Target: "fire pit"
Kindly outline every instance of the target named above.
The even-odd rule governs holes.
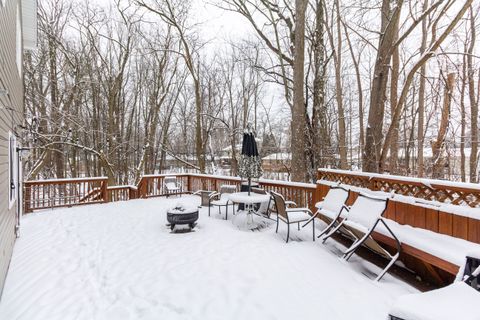
[[[185,207],[181,205],[177,205],[176,207],[168,210],[167,213],[167,221],[170,223],[166,226],[170,226],[171,230],[173,231],[176,225],[188,225],[190,228],[190,230],[194,228],[198,219],[198,208],[191,208]]]

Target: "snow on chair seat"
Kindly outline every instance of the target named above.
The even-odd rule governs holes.
[[[388,198],[380,198],[360,193],[357,199],[350,209],[348,213],[342,221],[325,236],[324,242],[335,233],[343,230],[350,234],[355,240],[351,246],[344,253],[343,257],[347,260],[353,255],[358,248],[362,245],[386,258],[390,261],[375,280],[378,282],[399,257],[401,249],[401,243],[392,231],[387,225],[382,217],[385,212],[388,202]],[[372,233],[379,224],[383,225],[396,242],[397,253],[393,255],[372,238]]]
[[[286,201],[282,195],[276,192],[271,191],[271,196],[273,197],[276,209],[277,214],[276,225],[276,233],[278,233],[279,223],[281,221],[287,224],[287,236],[286,241],[288,244],[290,232],[290,224],[298,224],[298,230],[300,230],[300,222],[307,222],[302,226],[304,227],[311,222],[312,226],[313,241],[315,241],[315,219],[312,219],[313,214],[310,209],[306,208],[291,208],[287,207]]]
[[[303,222],[308,220],[312,217],[307,213],[309,210],[308,208],[288,208],[286,209],[288,216],[288,221],[292,223]],[[280,216],[280,220],[281,219],[285,220],[284,216]]]
[[[480,259],[473,257],[467,256],[464,267],[460,269],[458,277],[459,281],[443,288],[423,293],[406,295],[399,298],[388,313],[391,320],[449,320],[453,319],[472,320],[478,320],[480,317],[476,309],[480,300],[480,288],[478,284],[480,271]],[[474,268],[468,268],[474,266]]]

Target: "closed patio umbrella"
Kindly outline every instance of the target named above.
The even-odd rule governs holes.
[[[249,123],[246,128],[243,135],[242,149],[239,170],[239,175],[243,178],[248,178],[248,192],[250,195],[251,183],[251,178],[258,178],[262,175],[261,160],[258,152],[257,145],[255,139],[254,131],[251,124]]]

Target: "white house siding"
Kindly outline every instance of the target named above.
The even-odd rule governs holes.
[[[15,235],[16,215],[18,203],[17,200],[9,210],[9,156],[8,149],[9,132],[14,132],[17,136],[17,143],[20,139],[18,138],[19,130],[18,125],[22,123],[23,119],[23,82],[17,66],[17,15],[21,13],[20,0],[6,0],[4,7],[0,1],[0,90],[5,89],[9,92],[8,96],[0,94],[0,295],[3,288],[15,240]]]

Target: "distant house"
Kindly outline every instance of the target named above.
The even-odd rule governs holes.
[[[21,127],[24,120],[23,115],[23,50],[35,49],[37,39],[37,4],[35,0],[0,0],[0,293],[2,291],[10,260],[15,239],[18,234],[19,222],[22,208],[21,199],[21,158],[19,154]]]
[[[291,168],[291,153],[274,153],[269,155],[262,158],[262,166],[264,171],[269,172],[290,172]]]

